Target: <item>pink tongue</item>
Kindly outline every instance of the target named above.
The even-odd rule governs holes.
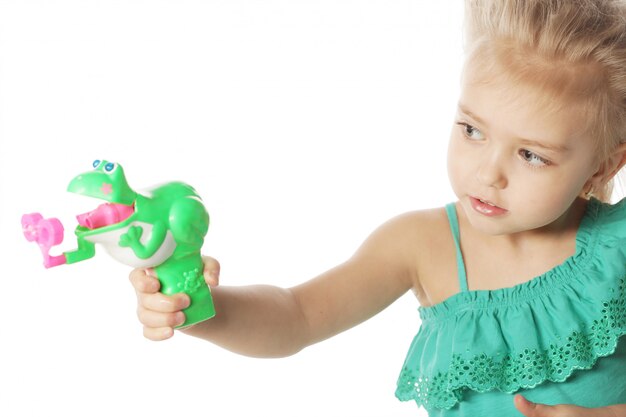
[[[134,210],[133,206],[128,206],[120,204],[110,203],[103,203],[94,210],[77,216],[78,224],[89,229],[94,229],[118,223],[123,221],[133,214]]]

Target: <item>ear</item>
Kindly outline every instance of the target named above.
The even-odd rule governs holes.
[[[626,163],[626,142],[624,142],[619,144],[610,156],[604,162],[600,164],[598,171],[590,178],[589,183],[596,185],[604,185],[614,177]]]

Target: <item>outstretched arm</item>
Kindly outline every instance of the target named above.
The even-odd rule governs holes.
[[[212,319],[198,324],[182,331],[188,334],[205,339],[236,352],[250,356],[274,357],[291,355],[309,345],[328,338],[369,318],[383,309],[415,285],[416,280],[414,263],[415,254],[409,225],[410,219],[404,216],[386,223],[371,235],[350,260],[307,282],[292,288],[281,288],[263,285],[244,287],[213,287],[213,294],[217,315]],[[131,279],[138,293],[139,303],[138,315],[144,326],[144,333],[149,339],[159,340],[172,336],[172,327],[181,320],[180,311],[188,301],[185,295],[180,294],[170,297],[157,293],[159,282],[137,269],[131,275]],[[207,270],[218,270],[217,261],[208,259],[205,266]]]

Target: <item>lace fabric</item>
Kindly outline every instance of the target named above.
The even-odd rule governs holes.
[[[464,391],[471,390],[481,393],[494,390],[510,393],[526,388],[533,388],[547,381],[562,382],[571,377],[576,370],[590,370],[599,358],[613,354],[622,335],[626,334],[626,206],[625,201],[613,206],[592,199],[576,236],[576,253],[561,265],[526,283],[494,291],[471,291],[459,293],[436,305],[419,309],[422,325],[411,346],[398,381],[396,396],[402,401],[413,400],[428,410],[449,409],[462,400]]]

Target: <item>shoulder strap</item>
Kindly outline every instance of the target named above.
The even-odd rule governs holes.
[[[463,257],[461,252],[459,238],[459,231],[458,220],[455,205],[454,203],[448,203],[445,207],[447,213],[450,226],[452,233],[455,246],[456,250],[456,255],[458,275],[459,284],[462,292],[468,292],[466,273]]]

